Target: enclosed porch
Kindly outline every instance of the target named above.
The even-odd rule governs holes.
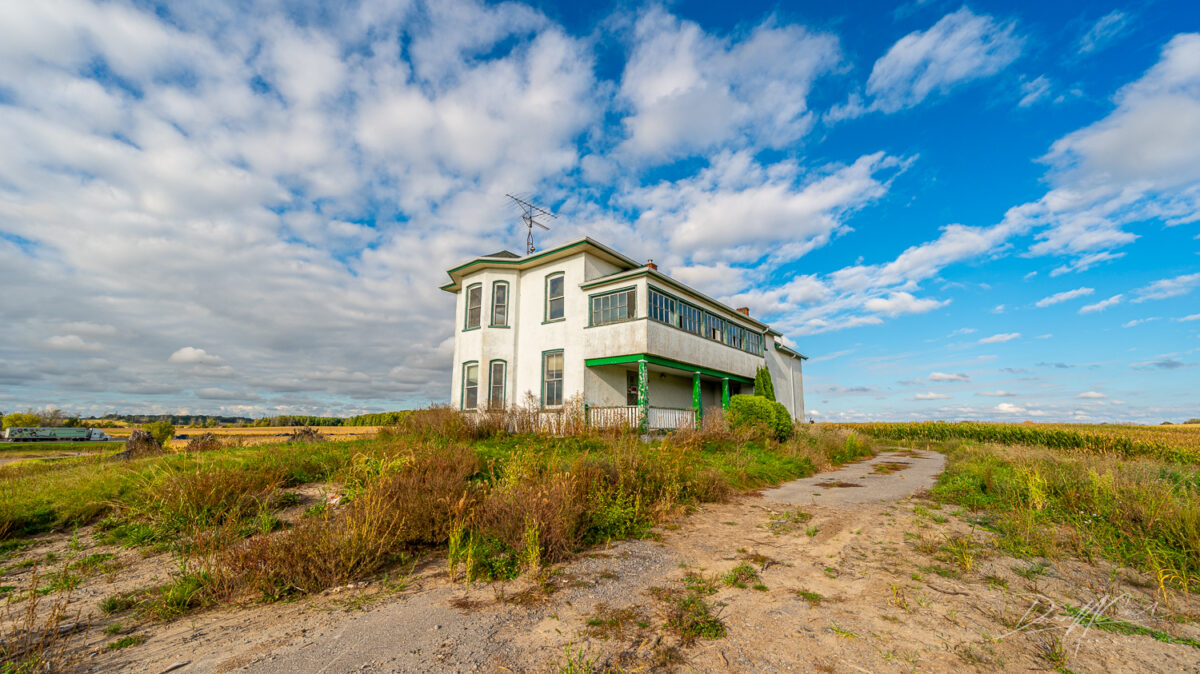
[[[585,361],[584,413],[587,424],[599,427],[622,427],[647,432],[701,426],[705,415],[727,408],[730,396],[740,393],[743,386],[753,384],[749,378],[645,354],[592,359]]]

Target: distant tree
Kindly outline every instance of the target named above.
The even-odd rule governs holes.
[[[14,412],[4,416],[2,422],[3,428],[22,427],[37,427],[41,425],[42,418],[38,414],[31,412],[18,413]]]
[[[1184,424],[1192,425],[1193,424],[1200,424],[1200,418],[1191,418],[1184,422]]]
[[[150,433],[161,446],[166,447],[167,442],[174,436],[175,430],[175,426],[169,422],[163,421],[156,421],[145,424],[143,428]]]
[[[776,400],[774,389],[769,369],[764,366],[757,369],[754,382],[754,394],[760,396],[764,397],[772,401]]]

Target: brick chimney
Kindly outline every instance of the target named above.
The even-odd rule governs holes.
[[[653,259],[648,259],[645,266],[652,270],[658,271],[658,266],[654,263]]]
[[[747,307],[741,307],[736,309],[737,312],[742,314],[748,317],[750,316],[750,309]]]

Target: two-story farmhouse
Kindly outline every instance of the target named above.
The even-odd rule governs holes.
[[[543,409],[557,408],[577,395],[583,400],[591,423],[626,423],[648,429],[674,428],[698,422],[706,409],[727,407],[730,395],[751,391],[757,368],[769,367],[777,398],[798,420],[804,417],[802,362],[806,357],[780,343],[781,334],[749,315],[749,310],[729,307],[661,273],[652,262],[642,264],[587,238],[524,257],[505,251],[477,258],[448,270],[451,281],[441,288],[457,295],[451,402],[465,411],[522,405],[530,393]]]

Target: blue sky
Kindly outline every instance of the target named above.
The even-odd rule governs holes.
[[[321,3],[132,3],[64,1],[0,5],[0,410],[53,406],[77,412],[350,413],[424,405],[447,397],[452,339],[452,298],[436,289],[449,265],[500,248],[520,249],[524,237],[506,192],[519,192],[562,214],[542,247],[590,235],[771,322],[808,356],[806,405],[816,420],[953,419],[1158,422],[1200,416],[1195,386],[1200,360],[1200,9],[1194,2],[1096,3],[607,3],[357,2],[330,9]]]

